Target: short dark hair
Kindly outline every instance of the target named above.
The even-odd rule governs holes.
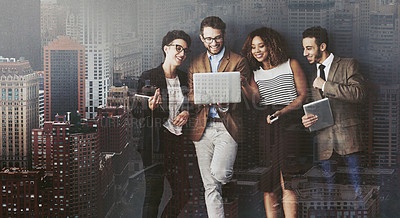
[[[287,61],[289,57],[289,51],[287,43],[284,37],[280,33],[273,29],[265,27],[261,27],[251,32],[247,37],[243,46],[241,53],[249,62],[250,66],[253,71],[259,69],[262,65],[262,63],[258,62],[254,57],[252,53],[252,42],[255,37],[258,36],[261,38],[266,47],[267,53],[268,53],[267,60],[271,66],[275,67]]]
[[[191,39],[189,35],[183,31],[181,30],[173,30],[171,31],[170,31],[163,37],[162,42],[162,46],[161,48],[164,54],[164,56],[166,55],[163,48],[164,48],[164,46],[168,45],[173,41],[176,39],[180,39],[184,40],[187,44],[188,47],[192,46],[191,45]]]
[[[303,37],[303,39],[306,38],[313,38],[317,39],[315,40],[318,47],[323,43],[327,44],[326,45],[326,50],[328,50],[329,46],[329,44],[328,33],[326,29],[321,27],[322,26],[315,26],[307,29],[302,33]]]
[[[205,27],[210,27],[214,29],[218,29],[221,30],[222,33],[225,33],[226,25],[222,20],[221,18],[214,16],[210,16],[203,19],[200,26],[200,31],[202,35]]]

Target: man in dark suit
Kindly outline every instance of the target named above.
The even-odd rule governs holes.
[[[310,81],[313,86],[312,97],[313,101],[327,97],[330,103],[334,120],[334,125],[316,132],[317,155],[321,161],[323,170],[327,175],[331,175],[331,160],[336,158],[343,159],[346,161],[350,176],[356,192],[356,196],[359,197],[361,191],[359,187],[360,181],[357,170],[358,164],[358,153],[362,149],[360,113],[356,110],[360,102],[364,99],[365,95],[364,77],[359,71],[358,63],[355,59],[338,57],[329,52],[327,30],[319,26],[306,29],[303,33],[303,54],[307,59],[310,64],[316,64],[316,68]],[[308,128],[318,120],[317,116],[311,114],[307,114],[302,117],[303,125]],[[328,184],[333,184],[332,177],[328,177]]]
[[[209,217],[225,217],[224,212],[221,186],[226,183],[232,178],[233,170],[233,166],[236,156],[238,143],[242,140],[242,135],[240,129],[242,126],[242,104],[194,105],[193,78],[193,73],[222,72],[240,71],[242,76],[248,78],[251,71],[243,57],[230,51],[224,44],[226,24],[218,17],[211,16],[204,19],[201,23],[201,31],[200,38],[204,45],[207,51],[194,58],[190,65],[188,78],[189,84],[189,100],[192,104],[193,108],[190,112],[190,118],[189,125],[191,129],[190,135],[195,145],[198,163],[205,190],[205,200]]]

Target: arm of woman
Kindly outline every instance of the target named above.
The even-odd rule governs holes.
[[[245,76],[241,75],[241,83],[243,91],[247,98],[247,99],[251,100],[252,103],[258,103],[258,102],[260,98],[258,87],[258,86],[254,80],[254,75],[251,76],[250,83],[247,80]]]
[[[156,90],[154,96],[151,96],[148,101],[148,106],[150,110],[154,111],[158,106],[162,104],[162,102],[160,92],[160,88],[159,88],[157,89]]]
[[[290,59],[290,65],[292,70],[295,84],[298,96],[297,97],[297,98],[288,105],[281,110],[274,113],[275,116],[280,116],[285,114],[293,110],[297,109],[301,107],[306,98],[307,92],[307,82],[306,77],[298,61],[294,59]],[[271,124],[269,117],[270,117],[268,114],[267,121],[267,122]]]

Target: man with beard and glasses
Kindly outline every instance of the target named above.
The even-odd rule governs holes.
[[[332,161],[344,161],[349,169],[349,176],[355,190],[355,197],[360,199],[361,195],[360,184],[360,179],[357,168],[359,167],[359,153],[362,147],[361,128],[360,112],[357,110],[365,96],[366,92],[364,84],[364,78],[359,69],[357,61],[351,58],[341,58],[329,52],[328,34],[326,29],[318,26],[306,29],[303,33],[303,54],[307,59],[310,64],[316,64],[316,67],[309,82],[314,88],[311,92],[313,102],[327,97],[329,100],[334,120],[334,125],[318,131],[315,134],[314,143],[316,143],[317,156],[321,162],[322,170],[322,174],[327,178],[328,189],[330,192],[328,198],[334,198],[332,191],[333,177]],[[308,128],[318,120],[318,116],[311,114],[305,114],[302,118],[303,125]]]
[[[238,147],[243,137],[241,132],[242,126],[242,116],[243,104],[239,103],[206,105],[194,104],[193,79],[193,73],[225,72],[240,71],[243,79],[248,78],[251,72],[245,59],[241,56],[229,50],[224,44],[226,24],[218,17],[212,16],[206,18],[201,22],[200,31],[200,38],[207,50],[194,58],[189,67],[189,86],[190,90],[188,95],[191,104],[190,119],[189,123],[191,131],[190,136],[195,146],[200,172],[205,190],[205,200],[207,208],[207,213],[210,218],[219,217],[225,217],[224,212],[222,193],[222,185],[228,183],[232,177],[234,164]]]

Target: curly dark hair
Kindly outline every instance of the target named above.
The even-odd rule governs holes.
[[[214,29],[220,29],[223,35],[225,33],[226,25],[222,20],[221,18],[214,16],[210,16],[203,19],[200,26],[200,31],[202,35],[205,27],[210,27]]]
[[[162,42],[162,46],[161,48],[163,52],[165,58],[166,55],[163,48],[165,47],[163,46],[170,44],[173,40],[177,39],[181,39],[185,41],[186,42],[188,47],[192,46],[191,45],[191,39],[189,35],[183,31],[181,30],[174,30],[170,31],[163,37]]]
[[[268,55],[267,60],[271,66],[275,67],[287,61],[289,57],[288,45],[284,37],[276,31],[270,28],[265,27],[261,27],[251,32],[246,39],[242,49],[241,53],[248,61],[252,70],[256,70],[262,67],[262,63],[258,62],[254,57],[252,53],[252,41],[254,37],[259,36],[265,44]]]

